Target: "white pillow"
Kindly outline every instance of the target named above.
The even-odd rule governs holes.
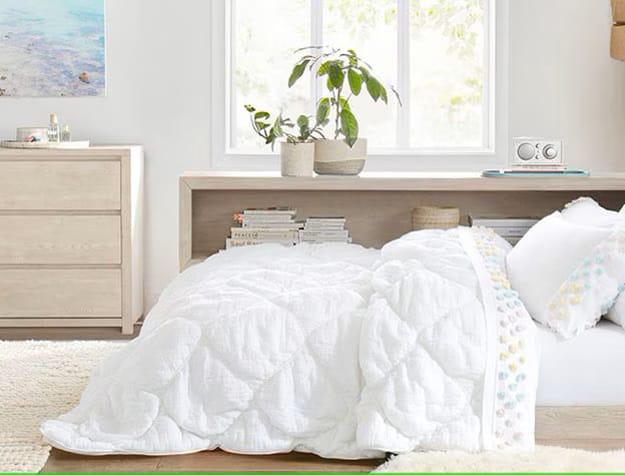
[[[581,197],[566,205],[561,215],[566,219],[575,223],[580,224],[603,227],[612,228],[620,223],[625,217],[622,213],[625,206],[618,212],[606,209],[601,206],[593,199],[589,197]]]
[[[600,206],[596,201],[591,198],[581,198],[571,203],[570,203],[562,213],[565,218],[571,221],[582,224],[588,224],[611,228],[620,224],[625,218],[624,205],[619,212],[608,210]],[[625,328],[625,292],[625,282],[621,282],[618,287],[619,295],[614,304],[607,313],[606,318]]]
[[[625,234],[618,225],[609,226],[598,219],[588,225],[575,222],[579,216],[591,216],[593,212],[586,200],[580,200],[568,206],[566,212],[568,219],[561,212],[556,212],[543,219],[528,231],[506,258],[507,269],[511,285],[517,291],[533,318],[556,331],[566,338],[571,338],[586,328],[593,326],[613,303],[619,292],[620,284],[625,281],[625,253],[620,250],[625,248]]]

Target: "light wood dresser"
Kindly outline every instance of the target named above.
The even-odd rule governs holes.
[[[120,146],[116,147],[95,147],[72,150],[20,150],[0,149],[0,327],[119,327],[125,335],[132,333],[134,324],[143,314],[142,238],[143,234],[143,152],[140,146]]]

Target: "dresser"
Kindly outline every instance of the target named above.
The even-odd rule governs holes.
[[[65,150],[20,150],[0,149],[0,327],[119,327],[124,334],[131,334],[135,323],[143,314],[143,153],[140,146],[115,146]]]

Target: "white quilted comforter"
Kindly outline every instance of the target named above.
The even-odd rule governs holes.
[[[44,423],[41,430],[51,445],[72,452],[92,454],[161,454],[184,453],[218,448],[241,453],[312,452],[325,457],[350,458],[379,457],[385,452],[405,452],[417,449],[457,449],[473,451],[503,448],[532,448],[536,375],[533,324],[515,292],[511,291],[501,266],[506,247],[490,231],[459,228],[451,231],[426,231],[411,233],[377,251],[341,244],[287,248],[269,245],[226,251],[184,272],[174,280],[150,314],[139,337],[95,371],[77,407],[69,413]]]

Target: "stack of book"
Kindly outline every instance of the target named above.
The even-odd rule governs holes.
[[[277,243],[289,246],[296,245],[299,241],[299,231],[303,228],[304,224],[300,222],[295,222],[296,210],[284,208],[273,208],[269,209],[247,209],[239,213],[233,214],[233,219],[241,227],[231,227],[231,237],[226,239],[226,250],[235,247],[254,245],[266,243]]]
[[[513,245],[514,245],[525,235],[528,230],[538,222],[538,219],[526,218],[474,218],[469,215],[469,221],[472,226],[477,226],[490,228]]]
[[[351,243],[352,241],[348,230],[344,228],[347,220],[343,217],[312,217],[307,219],[302,230],[299,231],[299,242],[315,243],[336,242]]]

